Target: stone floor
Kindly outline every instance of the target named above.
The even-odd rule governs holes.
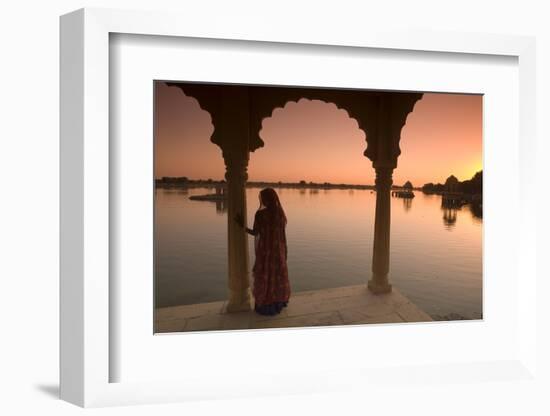
[[[262,316],[252,312],[225,313],[226,301],[158,308],[155,315],[155,333],[242,329],[304,327],[355,324],[370,324],[432,321],[432,318],[394,288],[390,294],[375,295],[368,291],[365,284],[331,289],[300,292],[292,294],[289,304],[278,316]]]

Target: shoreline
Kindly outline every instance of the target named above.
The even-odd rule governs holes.
[[[375,191],[376,190],[374,185],[361,185],[339,184],[307,184],[305,185],[293,183],[280,183],[258,182],[247,182],[245,186],[247,188],[269,187],[278,188],[301,189],[350,189],[371,190]],[[214,189],[221,186],[225,187],[225,182],[206,182],[202,183],[192,183],[188,184],[174,183],[155,183],[155,189],[178,189],[209,188]],[[396,186],[392,186],[392,189],[402,189],[402,187]],[[421,192],[421,188],[414,188],[415,191]]]

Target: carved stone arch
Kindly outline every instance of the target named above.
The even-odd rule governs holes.
[[[386,96],[386,99],[390,101],[389,105],[391,114],[389,130],[391,146],[392,151],[389,156],[391,160],[397,160],[397,159],[401,153],[400,144],[402,130],[406,123],[408,117],[412,112],[417,101],[423,97],[423,94],[419,93],[400,93]]]
[[[195,98],[199,104],[200,108],[210,114],[214,129],[210,138],[211,142],[221,146],[222,142],[222,138],[220,136],[220,131],[215,127],[220,125],[222,112],[221,109],[221,90],[219,85],[213,84],[203,84],[176,82],[166,82],[166,85],[177,87],[187,96]]]
[[[279,108],[283,108],[290,102],[297,102],[301,99],[318,100],[327,103],[332,103],[340,110],[346,111],[349,117],[353,119],[358,123],[358,127],[364,132],[366,137],[372,132],[373,123],[368,120],[368,115],[374,108],[371,98],[364,96],[357,96],[357,91],[313,88],[277,87],[250,87],[250,122],[251,130],[250,151],[254,151],[259,148],[265,145],[260,135],[263,121],[272,116],[275,109]]]
[[[401,153],[399,143],[402,129],[416,102],[422,98],[422,93],[392,92],[346,89],[232,85],[187,83],[183,82],[168,82],[167,85],[179,87],[186,95],[196,98],[201,108],[210,113],[214,127],[211,141],[221,147],[223,151],[236,147],[252,152],[265,145],[260,135],[263,120],[272,116],[274,109],[283,107],[290,101],[296,102],[303,98],[335,104],[337,108],[347,111],[349,117],[356,120],[360,129],[365,133],[367,145],[364,153],[375,165],[396,166],[398,157]],[[248,134],[244,137],[233,137],[224,134],[224,119],[227,123],[227,111],[240,116],[248,117]],[[240,97],[238,102],[233,103],[233,97]]]

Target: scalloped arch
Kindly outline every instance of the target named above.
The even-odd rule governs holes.
[[[369,135],[373,133],[373,121],[376,117],[376,107],[373,102],[374,95],[370,92],[360,92],[353,90],[316,89],[306,88],[285,88],[261,87],[253,87],[250,92],[251,98],[251,128],[252,136],[250,146],[250,152],[264,146],[264,141],[261,135],[264,120],[272,118],[276,109],[284,109],[291,102],[298,103],[302,100],[319,101],[328,104],[332,104],[340,111],[345,111],[348,117],[356,121],[358,127],[363,133],[368,149]]]
[[[262,143],[262,148],[265,144],[263,137],[262,139],[263,123],[267,120],[274,117],[274,112],[277,110],[285,110],[288,104],[292,103],[299,104],[301,101],[306,100],[311,102],[318,101],[328,105],[333,104],[337,111],[341,111],[345,112],[348,118],[356,122],[357,126],[356,126],[364,135],[363,139],[367,142],[367,131],[361,127],[360,123],[360,119],[353,116],[348,109],[344,106],[339,106],[337,102],[332,101],[328,101],[321,99],[316,98],[312,99],[305,97],[294,99],[288,99],[285,103],[281,105],[273,106],[271,112],[263,117],[259,122],[260,128],[257,133],[258,137]]]
[[[219,104],[221,96],[218,86],[213,84],[192,84],[176,82],[166,82],[167,86],[179,88],[185,96],[195,99],[198,103],[200,109],[208,113],[210,117],[210,121],[213,127],[209,140],[220,147],[222,146],[219,128],[220,108]]]
[[[235,146],[235,140],[227,138],[221,130],[224,122],[224,108],[233,110],[231,100],[237,90],[245,89],[244,100],[240,94],[240,106],[244,103],[249,122],[249,134],[239,143],[252,152],[265,145],[261,135],[264,120],[272,117],[275,110],[279,108],[284,109],[289,102],[298,103],[301,99],[316,100],[335,105],[337,109],[345,111],[349,118],[356,121],[359,129],[364,133],[367,146],[363,154],[373,162],[378,161],[387,162],[395,164],[400,152],[399,141],[402,127],[405,125],[408,114],[412,111],[416,102],[422,97],[422,93],[392,92],[369,90],[322,88],[275,86],[261,86],[174,82],[166,82],[167,85],[179,87],[186,95],[194,98],[198,101],[200,108],[209,113],[214,127],[210,140],[222,149]]]

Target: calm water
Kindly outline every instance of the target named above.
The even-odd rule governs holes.
[[[445,315],[456,313],[469,318],[480,318],[482,310],[482,220],[475,217],[467,205],[460,210],[442,210],[440,196],[415,192],[416,197],[412,201],[392,197],[392,213],[390,283],[431,315]],[[375,202],[376,194],[368,190],[339,190],[277,189],[288,218],[287,232],[289,277],[294,292],[367,283],[371,270]],[[188,200],[191,195],[213,193],[213,189],[196,188],[187,190],[156,189],[156,285],[157,307],[224,300],[227,293],[227,221],[223,206],[213,202]],[[247,188],[248,219],[250,223],[258,206],[258,188]],[[249,243],[251,268],[254,261],[252,237]]]

